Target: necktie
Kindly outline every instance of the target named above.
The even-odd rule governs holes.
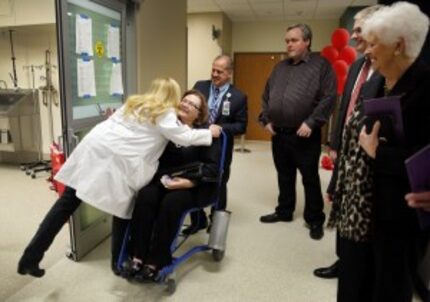
[[[362,86],[367,79],[370,69],[370,61],[366,60],[362,68],[361,72],[354,88],[351,94],[351,96],[347,111],[346,120],[348,121],[352,114],[352,112],[357,102],[360,91]]]
[[[213,98],[213,105],[210,109],[209,114],[209,124],[213,124],[215,121],[217,116],[218,110],[218,99],[220,91],[219,87],[214,89]]]

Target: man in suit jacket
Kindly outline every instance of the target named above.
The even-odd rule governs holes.
[[[209,123],[213,125],[217,125],[219,131],[224,131],[227,135],[227,146],[223,177],[219,199],[219,209],[225,209],[227,205],[227,184],[230,173],[230,165],[232,160],[232,156],[234,141],[234,136],[246,133],[247,121],[247,96],[230,83],[232,77],[233,67],[233,62],[230,56],[224,55],[220,55],[215,58],[212,65],[211,80],[205,80],[196,82],[193,88],[201,92],[207,99],[209,107]],[[183,232],[190,235],[207,226],[207,221],[203,211],[200,211],[200,215],[196,214],[192,215],[192,225]]]
[[[364,82],[359,79],[366,81],[371,78],[379,76],[370,69],[370,63],[366,57],[361,57],[353,63],[350,67],[340,104],[338,116],[330,137],[330,149],[329,154],[334,162],[337,158],[337,154],[341,147],[343,130],[346,123],[359,97],[361,86]],[[366,42],[361,35],[362,26],[367,18],[383,6],[376,5],[366,8],[358,12],[354,17],[354,23],[351,38],[355,43],[355,49],[359,54],[363,54],[367,46]],[[314,270],[314,275],[323,278],[336,278],[338,275],[338,259],[333,265]],[[331,197],[337,177],[337,167],[335,166],[330,184],[327,190],[326,200],[331,201]],[[336,242],[336,250],[338,249]]]

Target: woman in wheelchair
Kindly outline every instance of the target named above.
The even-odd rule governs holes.
[[[149,185],[140,190],[137,196],[130,228],[130,235],[129,248],[130,260],[126,267],[126,275],[140,282],[154,282],[159,270],[172,262],[171,245],[178,233],[181,216],[186,211],[192,208],[205,206],[212,202],[216,193],[221,151],[220,141],[216,138],[210,147],[191,146],[187,147],[181,147],[170,142],[161,157],[158,172]],[[208,108],[205,98],[199,91],[191,90],[185,93],[179,106],[178,116],[181,121],[192,128],[201,127],[207,124]],[[181,173],[181,167],[188,166],[195,162],[198,168],[189,171],[183,170],[183,176],[172,176],[171,171]]]

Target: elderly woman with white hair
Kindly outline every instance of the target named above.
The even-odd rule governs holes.
[[[396,301],[403,302],[412,301],[414,280],[425,237],[419,226],[416,214],[404,201],[404,196],[410,189],[404,163],[405,159],[430,142],[430,69],[418,59],[428,31],[429,19],[416,5],[405,2],[397,2],[378,11],[367,20],[363,27],[363,34],[368,43],[366,54],[371,60],[373,69],[383,75],[364,84],[360,93],[361,101],[357,103],[350,120],[345,127],[339,165],[339,176],[335,191],[333,208],[328,225],[335,226],[339,233],[339,252],[340,256],[337,301],[347,302],[358,301]],[[397,140],[390,121],[382,117],[367,129],[363,124],[363,99],[375,97],[400,96],[404,135],[404,141]]]

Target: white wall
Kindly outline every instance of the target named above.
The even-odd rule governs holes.
[[[186,87],[186,61],[187,57],[186,50],[186,0],[146,0],[141,3],[137,18],[137,29],[138,49],[137,53],[138,61],[138,91],[143,92],[148,88],[150,83],[155,77],[164,76],[169,76],[176,79],[184,90]]]
[[[187,25],[188,23],[188,88],[191,88],[196,81],[210,78],[210,69],[214,57],[222,53],[230,53],[233,57],[235,52],[285,52],[285,46],[284,37],[287,26],[297,22],[231,22],[226,16],[221,13],[204,13],[199,14],[188,14]],[[303,20],[302,22],[309,24],[313,31],[313,39],[312,50],[317,51],[321,50],[325,46],[331,44],[331,34],[338,26],[339,20],[334,19],[330,20]],[[221,29],[222,35],[220,39],[216,40],[212,40],[212,25]]]
[[[34,25],[55,23],[55,0],[0,0],[0,27],[11,26]]]
[[[54,88],[58,91],[59,89],[57,53],[57,43],[55,25],[26,26],[16,27],[13,35],[14,49],[16,60],[16,68],[19,88],[32,88],[32,79],[30,69],[24,69],[24,66],[34,65],[39,66],[45,64],[45,51],[49,49],[51,52],[51,63],[57,67],[52,70],[52,80]],[[0,28],[0,79],[6,81],[9,88],[13,88],[13,83],[9,75],[13,71],[12,64],[9,37],[8,31]],[[49,116],[47,107],[42,104],[42,98],[40,93],[39,96],[40,114],[42,129],[42,139],[43,153],[49,154],[50,137],[49,124]],[[60,106],[53,106],[54,140],[61,134],[61,115]],[[35,88],[37,89],[41,86],[46,86],[46,81],[40,78],[45,76],[45,68],[41,69],[35,69]]]
[[[281,52],[285,51],[285,45],[284,38],[287,26],[297,23],[297,21],[292,22],[237,22],[233,24],[233,52]],[[324,46],[331,44],[331,34],[339,25],[339,19],[331,19],[329,20],[302,20],[301,23],[306,23],[311,27],[313,34],[312,51],[320,51]]]
[[[222,13],[206,13],[204,14],[189,14],[187,19],[188,33],[188,88],[192,87],[196,81],[210,78],[210,72],[213,59],[222,53],[222,47],[219,39],[212,39],[212,26],[214,25],[216,29],[223,29],[223,22]]]

